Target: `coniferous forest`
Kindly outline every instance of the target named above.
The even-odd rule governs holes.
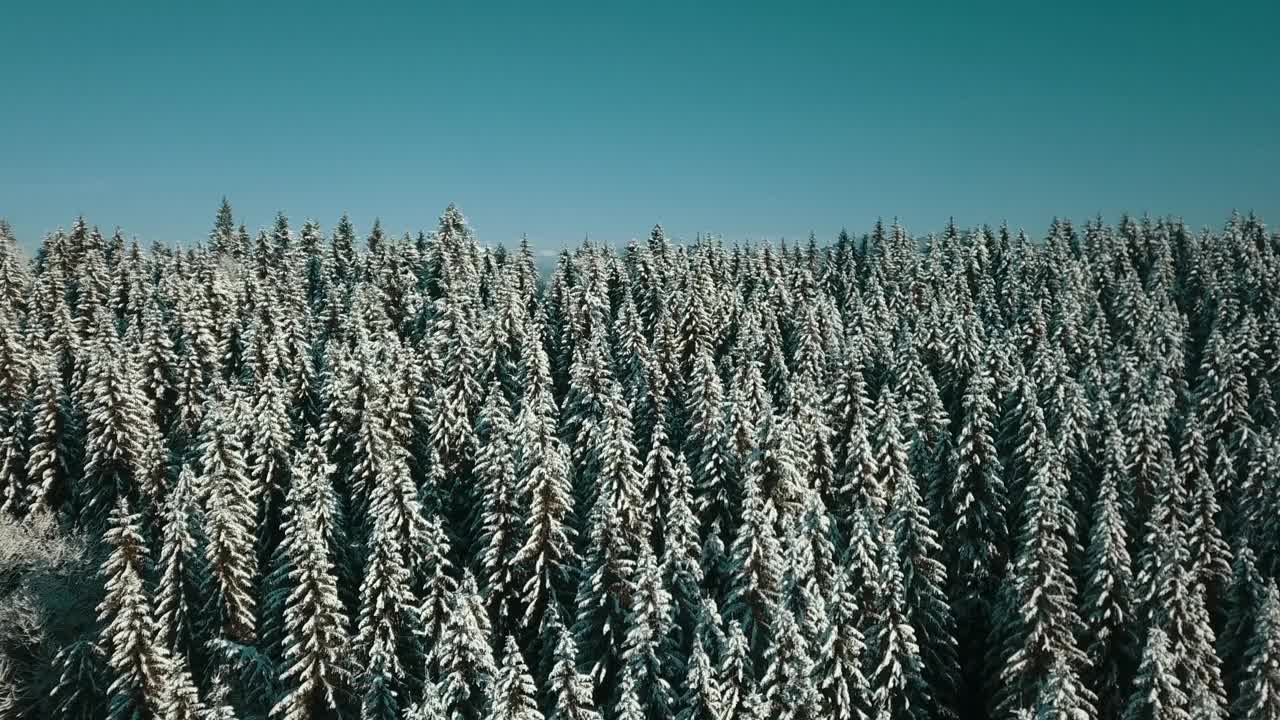
[[[1174,220],[1054,221],[1043,236],[984,226],[915,236],[894,222],[832,238],[778,244],[672,243],[660,229],[624,247],[585,242],[542,269],[527,242],[514,249],[481,245],[456,207],[417,236],[286,219],[251,236],[223,201],[206,244],[143,247],[79,220],[24,252],[5,225],[0,231],[0,719],[157,720],[539,720],[1163,720],[1280,720],[1280,239],[1253,217],[1231,216],[1219,231],[1195,231]]]

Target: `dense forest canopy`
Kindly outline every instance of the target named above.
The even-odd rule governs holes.
[[[452,205],[432,232],[392,238],[376,224],[362,237],[345,217],[330,230],[284,217],[251,237],[224,201],[204,246],[143,248],[84,222],[48,236],[29,262],[3,224],[0,230],[0,718],[640,720],[1280,719],[1280,239],[1252,217],[1232,216],[1220,232],[1194,232],[1173,220],[1055,221],[1043,239],[983,226],[922,237],[879,223],[866,235],[779,245],[672,244],[660,229],[622,249],[584,242],[543,274],[526,243],[514,251],[481,245]]]

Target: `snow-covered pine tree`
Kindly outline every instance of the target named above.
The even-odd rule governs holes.
[[[1088,685],[1097,696],[1099,717],[1120,717],[1130,694],[1130,683],[1137,664],[1138,634],[1135,630],[1134,583],[1126,524],[1126,502],[1122,497],[1122,478],[1115,464],[1104,460],[1098,490],[1091,509],[1085,571],[1080,603],[1081,616],[1089,618],[1085,631],[1085,647],[1089,660]],[[1105,431],[1104,452],[1113,453],[1121,447],[1122,440],[1113,422]]]
[[[200,442],[201,472],[196,482],[204,508],[204,550],[208,571],[205,594],[211,624],[227,639],[244,644],[253,643],[257,636],[256,612],[258,604],[254,591],[258,570],[253,533],[258,507],[247,473],[239,423],[246,417],[238,389],[227,389],[223,401],[213,400],[205,412]]]
[[[815,681],[814,654],[795,616],[790,611],[784,610],[776,615],[773,638],[764,655],[764,672],[760,682],[763,700],[772,711],[771,716],[786,720],[815,720],[823,716],[821,698]]]
[[[701,639],[695,637],[682,684],[681,692],[676,704],[675,720],[718,720],[726,715],[717,675]]]
[[[754,476],[746,477],[741,520],[729,555],[730,581],[723,605],[725,617],[740,625],[749,645],[753,663],[761,659],[771,636],[773,623],[777,615],[782,612],[783,557],[779,540],[775,533],[776,513],[771,502],[765,498]]]
[[[141,516],[132,512],[126,498],[121,495],[112,511],[104,538],[111,550],[101,570],[106,584],[106,594],[98,609],[102,640],[111,670],[110,701],[107,716],[113,720],[133,720],[158,714],[165,693],[167,654],[157,640],[151,597],[144,584],[149,571],[146,544],[141,534]]]
[[[910,619],[920,651],[925,680],[930,689],[929,695],[938,715],[944,717],[954,713],[959,670],[955,636],[955,618],[945,590],[947,583],[946,568],[941,560],[942,548],[923,502],[916,479],[908,469],[893,484],[891,508],[887,521],[893,532],[899,560],[902,564],[903,589]]]
[[[357,681],[361,702],[361,720],[391,720],[398,717],[408,688],[412,687],[412,674],[419,673],[423,663],[420,637],[422,620],[411,586],[412,576],[408,557],[412,549],[406,545],[405,529],[411,521],[403,512],[401,492],[397,482],[381,469],[373,484],[369,511],[372,527],[368,540],[368,556],[360,589],[360,603],[355,641],[363,671]],[[389,459],[379,451],[383,447],[375,449],[380,469]]]
[[[145,515],[153,509],[160,497],[159,475],[164,452],[160,436],[140,389],[135,364],[105,320],[100,318],[99,336],[92,342],[84,386],[80,388],[86,413],[85,463],[78,490],[81,523],[90,524],[101,521],[119,497],[125,497]]]
[[[542,343],[542,326],[536,321],[531,321],[522,358],[522,382],[524,393],[516,422],[517,476],[520,480],[519,499],[528,509],[525,525],[525,539],[514,560],[527,573],[523,580],[522,599],[526,607],[523,622],[526,627],[540,628],[548,603],[565,601],[576,554],[573,545],[574,533],[570,521],[574,509],[569,464],[557,432],[557,407],[553,392],[549,360]]]
[[[525,526],[524,509],[519,503],[515,463],[514,431],[510,406],[501,381],[496,379],[490,383],[485,402],[477,421],[477,435],[480,440],[475,467],[476,486],[479,496],[475,506],[475,534],[481,550],[476,553],[477,573],[495,631],[504,636],[517,631],[521,618],[519,613],[520,587],[517,569],[512,562],[522,544]]]
[[[1255,625],[1244,655],[1244,665],[1239,677],[1239,690],[1230,716],[1244,720],[1274,720],[1280,717],[1280,594],[1274,580],[1268,580]]]
[[[867,655],[868,681],[872,689],[872,717],[890,720],[920,720],[930,717],[931,710],[929,692],[920,651],[910,619],[898,551],[888,527],[881,530],[877,602],[870,610],[871,626],[868,635]]]
[[[547,719],[552,720],[600,720],[601,714],[596,710],[594,685],[589,674],[579,672],[576,646],[569,630],[561,625],[554,634],[554,646],[551,669],[547,675],[546,692]]]
[[[503,652],[503,658],[492,693],[492,705],[486,717],[492,720],[543,720],[543,715],[538,708],[535,698],[536,688],[516,642],[513,636],[508,635]]]
[[[27,503],[31,510],[43,509],[53,511],[60,511],[71,498],[76,474],[79,468],[73,442],[76,434],[70,401],[65,389],[56,356],[48,349],[35,353],[36,363],[34,368],[35,380],[27,411],[29,430],[25,474],[30,494]]]
[[[161,519],[162,523],[156,603],[157,639],[177,658],[191,659],[203,645],[201,631],[206,629],[197,616],[201,611],[201,591],[205,584],[203,559],[200,555],[198,542],[199,516],[197,477],[189,465],[183,465],[165,500]]]
[[[672,674],[678,659],[678,647],[672,632],[673,614],[672,602],[652,550],[645,546],[641,550],[636,566],[630,594],[632,602],[626,618],[621,659],[631,673],[637,696],[650,718],[672,718],[674,714],[674,696]]]
[[[814,648],[816,684],[822,695],[822,715],[836,720],[866,720],[871,696],[871,689],[864,674],[865,640],[860,626],[863,615],[854,588],[850,588],[850,574],[842,571],[836,576],[827,610],[827,624],[822,630],[819,647]]]
[[[1065,495],[1069,477],[1056,441],[1046,436],[1042,410],[1036,405],[1030,412],[1032,420],[1030,430],[1023,441],[1029,465],[1017,547],[1006,584],[1004,613],[1000,620],[1003,636],[1002,659],[995,699],[997,713],[1011,713],[1020,708],[1032,707],[1050,672],[1080,674],[1087,666],[1087,658],[1076,641],[1082,625],[1076,604],[1076,586],[1068,565],[1076,522]],[[1072,712],[1093,713],[1093,697],[1076,679],[1063,680],[1079,690]]]
[[[1149,631],[1135,680],[1135,690],[1130,697],[1123,716],[1124,720],[1190,720],[1190,715],[1186,709],[1187,697],[1173,664],[1167,636],[1158,626]]]
[[[341,650],[350,643],[347,634],[348,621],[338,595],[337,580],[331,545],[333,514],[330,473],[333,469],[325,457],[323,445],[317,433],[309,428],[303,447],[292,461],[291,481],[282,515],[284,527],[280,553],[285,562],[284,581],[276,592],[282,593],[283,624],[281,684],[286,688],[285,695],[273,706],[272,715],[286,720],[313,720],[338,709],[338,692],[347,688],[351,667]]]
[[[442,684],[442,704],[449,720],[478,720],[484,717],[490,705],[494,681],[497,672],[491,647],[491,627],[473,577],[468,573],[458,588],[438,654]]]

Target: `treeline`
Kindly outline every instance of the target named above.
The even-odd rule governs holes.
[[[0,600],[0,619],[0,718],[600,720],[975,720],[985,718],[1193,720],[1280,718],[1280,245],[1255,218],[1233,216],[1220,232],[1194,232],[1173,220],[1055,221],[1043,240],[985,227],[914,238],[896,223],[822,245],[673,245],[657,226],[646,242],[565,250],[545,277],[526,243],[514,251],[480,245],[452,205],[432,233],[391,238],[376,224],[363,238],[345,217],[330,231],[284,218],[252,237],[223,202],[206,246],[143,248],[85,224],[47,236],[30,262],[0,225]]]

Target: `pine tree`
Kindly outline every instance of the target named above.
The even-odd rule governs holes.
[[[995,408],[991,375],[985,367],[979,367],[969,379],[962,399],[961,425],[954,456],[955,478],[947,491],[943,521],[947,536],[955,539],[951,544],[949,571],[953,586],[953,598],[967,606],[981,602],[991,595],[1003,570],[1008,538],[1006,523],[1007,501],[1000,461],[993,439]],[[983,621],[984,608],[977,607],[965,619]]]
[[[284,511],[284,534],[281,553],[287,562],[287,595],[282,599],[284,620],[282,684],[289,689],[273,708],[272,714],[287,720],[308,720],[338,708],[337,690],[345,686],[349,670],[341,650],[348,642],[346,630],[347,620],[338,596],[337,580],[327,523],[332,521],[330,474],[333,469],[324,456],[323,446],[315,431],[309,429],[303,450],[297,453]]]
[[[544,716],[539,710],[535,701],[535,685],[513,636],[507,636],[503,661],[494,687],[492,707],[486,717],[496,720],[542,720]]]
[[[31,429],[28,439],[28,450],[25,477],[30,489],[29,505],[33,509],[61,510],[71,498],[77,464],[72,438],[76,431],[69,398],[65,390],[56,357],[49,351],[35,365],[35,380],[28,411],[28,423]]]
[[[398,508],[392,483],[385,479],[375,484],[370,511],[374,524],[368,542],[368,557],[360,590],[360,603],[355,644],[361,653],[362,676],[358,683],[362,695],[361,716],[364,720],[392,719],[398,716],[410,673],[417,672],[421,654],[417,644],[422,620],[410,586],[411,573],[406,555],[410,552],[404,544],[400,531],[405,519],[396,512]]]
[[[781,602],[783,561],[780,544],[774,530],[776,515],[772,505],[762,494],[754,480],[748,478],[742,510],[742,520],[730,552],[731,581],[724,603],[725,615],[741,625],[754,659],[761,656],[770,636],[773,620],[782,611]]]
[[[98,609],[104,646],[109,647],[108,661],[112,674],[108,715],[111,719],[141,719],[159,712],[166,680],[164,673],[168,655],[156,642],[156,622],[151,609],[151,600],[143,582],[149,571],[146,545],[140,530],[140,517],[132,512],[126,499],[121,497],[111,513],[109,528],[104,539],[112,550],[101,571],[106,583],[106,594]]]
[[[765,653],[765,671],[761,681],[763,700],[773,711],[776,717],[786,720],[816,719],[822,717],[821,700],[814,678],[813,654],[794,616],[789,611],[778,612],[773,642]]]
[[[247,474],[239,424],[244,415],[238,395],[233,394],[224,402],[213,402],[205,414],[200,448],[202,473],[197,482],[204,502],[205,559],[208,567],[206,598],[216,625],[227,639],[244,644],[252,643],[256,637],[256,599],[253,592],[257,569],[253,530],[256,514],[256,505]]]
[[[955,620],[945,592],[947,580],[945,567],[940,559],[942,549],[923,503],[915,477],[907,470],[893,483],[892,508],[887,522],[893,532],[902,568],[903,589],[911,622],[924,666],[925,679],[930,688],[930,695],[940,715],[952,714],[959,671],[955,637]]]
[[[828,622],[822,633],[819,647],[814,649],[817,684],[822,696],[822,715],[837,720],[865,720],[871,693],[863,669],[863,659],[866,652],[865,642],[859,623],[862,614],[855,593],[855,588],[851,588],[847,571],[836,575],[836,583],[832,591],[827,614]]]
[[[664,584],[656,561],[651,550],[643,548],[637,565],[631,592],[632,604],[626,620],[625,638],[621,658],[631,674],[637,696],[650,718],[673,718],[674,697],[669,672],[676,662],[676,647],[672,632],[673,613],[670,595]]]
[[[1190,716],[1186,709],[1187,697],[1181,686],[1181,682],[1172,665],[1167,636],[1160,628],[1153,628],[1148,636],[1135,682],[1135,690],[1124,713],[1124,720],[1189,720]]]
[[[203,566],[197,539],[199,510],[197,503],[197,478],[189,465],[184,465],[179,472],[178,477],[165,500],[159,564],[159,579],[156,596],[157,619],[159,639],[177,658],[189,658],[201,643],[197,634],[201,624],[195,615],[200,609]]]
[[[683,684],[683,688],[677,703],[678,710],[675,715],[676,720],[718,720],[726,715],[715,670],[701,640],[695,637]]]
[[[1090,663],[1087,675],[1090,687],[1097,696],[1099,716],[1117,717],[1122,713],[1129,694],[1130,681],[1136,665],[1137,635],[1134,628],[1133,576],[1125,520],[1125,504],[1121,497],[1120,478],[1113,468],[1105,467],[1091,511],[1089,538],[1086,557],[1086,572],[1080,605],[1083,616],[1091,619],[1086,628],[1086,650]],[[1107,441],[1111,446],[1120,443],[1114,428]]]
[[[560,627],[555,635],[554,661],[547,682],[547,694],[549,698],[547,717],[551,720],[600,720],[600,713],[595,709],[593,684],[590,675],[578,672],[577,651],[571,634],[566,628]]]
[[[203,720],[211,714],[200,699],[198,690],[185,661],[180,654],[169,654],[166,659],[165,675],[166,679],[162,697],[159,703],[158,716],[166,720]]]
[[[1231,716],[1248,720],[1274,720],[1280,717],[1280,594],[1273,579],[1267,583],[1263,601],[1258,614],[1258,618],[1245,654],[1245,663],[1240,680],[1240,690]]]
[[[484,607],[478,595],[474,579],[468,574],[458,589],[453,606],[456,610],[449,616],[439,654],[443,685],[441,689],[442,701],[447,717],[453,720],[473,720],[484,717],[497,673],[490,644],[491,630]]]
[[[1079,674],[1087,665],[1087,659],[1076,640],[1082,624],[1076,608],[1076,588],[1068,564],[1075,520],[1066,500],[1067,471],[1062,462],[1060,449],[1045,434],[1042,412],[1038,406],[1031,409],[1032,429],[1024,442],[1030,466],[1024,496],[1023,521],[1007,586],[1002,667],[996,696],[997,712],[1007,713],[1032,705],[1050,672]],[[1074,700],[1073,712],[1092,712],[1092,697],[1083,688]]]
[[[888,720],[917,720],[929,717],[929,690],[924,677],[924,669],[919,647],[910,620],[901,568],[895,543],[886,528],[881,543],[882,551],[879,564],[881,572],[878,582],[877,602],[871,614],[873,619],[868,638],[868,681],[873,688],[871,716]]]
[[[479,494],[476,537],[482,550],[477,553],[478,574],[488,610],[497,632],[513,632],[519,625],[520,588],[517,570],[512,562],[523,542],[524,514],[518,502],[519,490],[515,466],[514,430],[511,420],[511,409],[500,381],[494,380],[491,384],[478,423],[481,441],[475,468],[476,481]]]
[[[88,524],[100,521],[121,495],[144,508],[158,500],[159,490],[156,482],[163,449],[141,392],[134,364],[115,337],[103,335],[95,340],[83,392],[86,411],[86,453],[83,474],[77,490],[80,497],[81,521]]]
[[[526,335],[530,346],[525,349],[522,372],[524,392],[517,421],[517,477],[521,478],[519,497],[528,509],[525,540],[515,558],[514,563],[531,570],[524,581],[522,596],[526,609],[523,621],[526,627],[539,627],[548,603],[562,601],[575,558],[573,530],[569,523],[573,505],[569,466],[556,430],[557,407],[552,392],[549,362],[542,344],[542,330],[534,323]]]

